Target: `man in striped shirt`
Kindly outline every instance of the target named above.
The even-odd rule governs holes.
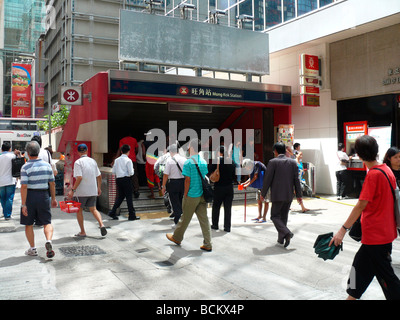
[[[52,248],[52,244],[53,228],[51,224],[51,211],[50,206],[57,207],[57,202],[55,198],[55,178],[50,164],[38,158],[40,147],[36,141],[32,141],[27,144],[26,149],[30,160],[21,168],[21,199],[22,203],[21,212],[20,223],[25,226],[25,231],[30,247],[25,253],[26,255],[35,256],[37,255],[34,236],[33,224],[43,225],[46,239],[45,247],[47,251],[46,256],[51,259],[54,255]],[[51,201],[50,203],[49,189],[50,187]]]

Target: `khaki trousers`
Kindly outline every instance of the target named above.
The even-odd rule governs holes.
[[[193,198],[191,197],[184,197],[183,200],[182,207],[183,213],[178,223],[173,236],[174,239],[180,242],[183,240],[185,232],[195,212],[199,221],[204,240],[203,241],[203,245],[208,248],[212,248],[211,235],[211,230],[207,214],[207,204],[203,196],[200,197]]]

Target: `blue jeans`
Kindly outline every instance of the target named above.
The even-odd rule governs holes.
[[[3,213],[5,218],[7,218],[11,217],[12,212],[12,208],[15,191],[16,187],[15,184],[13,185],[4,186],[0,187],[0,202],[3,209]]]

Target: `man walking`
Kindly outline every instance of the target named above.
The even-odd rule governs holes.
[[[9,142],[4,142],[1,147],[0,160],[0,202],[3,209],[3,213],[5,220],[9,220],[11,218],[13,201],[16,187],[15,183],[15,179],[12,175],[12,161],[16,156],[11,150],[11,146]]]
[[[170,156],[167,161],[165,166],[163,178],[162,189],[163,195],[167,190],[173,211],[175,225],[177,225],[182,214],[182,203],[184,191],[184,184],[185,178],[182,174],[183,167],[186,161],[186,158],[178,154],[178,148],[176,144],[172,144],[169,148]]]
[[[179,245],[183,239],[186,230],[195,212],[199,221],[203,236],[203,245],[199,248],[205,251],[212,251],[211,234],[210,224],[207,215],[207,204],[203,196],[202,180],[208,172],[206,161],[199,156],[198,151],[200,145],[198,139],[194,139],[189,142],[189,152],[191,157],[185,163],[183,167],[182,174],[185,178],[184,185],[184,195],[182,207],[183,213],[173,234],[168,233],[166,236],[169,240]]]
[[[139,146],[137,140],[129,135],[120,140],[119,143],[119,147],[121,147],[124,145],[129,145],[131,150],[128,157],[130,158],[133,164],[134,173],[131,178],[132,179],[133,187],[134,194],[135,198],[138,198],[140,194],[139,191],[139,187],[138,170],[136,154],[137,154]]]
[[[278,142],[273,147],[275,158],[270,160],[268,164],[264,179],[263,187],[261,193],[261,195],[264,199],[270,187],[271,189],[271,200],[272,204],[271,211],[271,218],[278,232],[278,243],[283,244],[285,248],[288,246],[293,235],[287,226],[288,215],[293,198],[293,191],[295,190],[296,196],[299,203],[302,203],[302,195],[299,178],[297,165],[296,161],[285,156],[286,149],[284,143]]]
[[[86,233],[84,227],[83,207],[88,207],[91,212],[99,224],[101,235],[104,236],[108,233],[104,225],[100,214],[96,208],[96,202],[97,198],[101,193],[101,174],[95,160],[87,156],[88,150],[86,144],[80,144],[77,148],[78,153],[80,154],[80,158],[74,162],[74,177],[76,180],[71,190],[68,194],[68,198],[76,197],[81,204],[81,206],[77,214],[77,220],[80,228],[80,232],[74,235],[78,237],[86,237]]]
[[[20,223],[25,226],[25,231],[26,237],[29,243],[30,247],[24,254],[37,257],[37,250],[35,246],[33,224],[43,226],[46,239],[45,247],[47,252],[46,254],[49,259],[55,256],[54,251],[52,249],[52,244],[53,228],[51,222],[51,207],[57,207],[57,202],[55,198],[55,178],[50,164],[38,158],[40,147],[36,141],[32,141],[27,144],[26,149],[28,154],[29,160],[21,169],[21,210]],[[49,189],[50,187],[51,203],[49,196]]]
[[[139,220],[140,218],[136,216],[135,209],[133,205],[133,189],[132,178],[134,171],[133,164],[129,156],[131,149],[130,145],[125,144],[121,148],[122,155],[115,160],[112,171],[116,175],[117,197],[114,204],[112,209],[109,213],[109,215],[112,219],[117,220],[116,211],[120,206],[125,198],[127,202],[129,214],[128,220]]]

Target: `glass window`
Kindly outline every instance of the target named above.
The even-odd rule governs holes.
[[[322,7],[326,5],[330,4],[334,2],[334,0],[320,0],[320,7]]]
[[[314,10],[318,8],[318,0],[298,0],[298,16],[299,16]]]
[[[282,13],[281,0],[267,0],[265,5],[266,7],[266,25],[267,27],[271,27],[276,25],[280,23],[282,23]]]
[[[284,21],[287,21],[292,19],[295,18],[296,11],[295,8],[295,0],[283,0],[284,19]]]

